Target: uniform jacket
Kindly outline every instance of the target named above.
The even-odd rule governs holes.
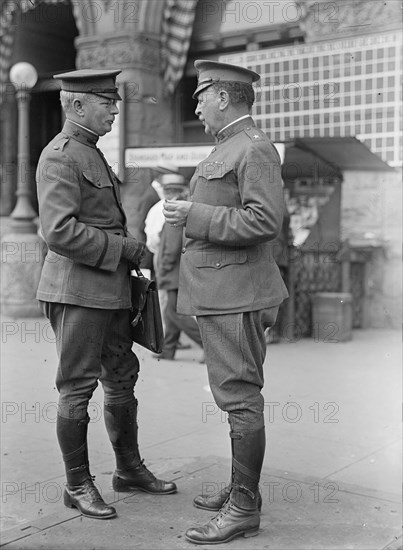
[[[281,229],[284,203],[280,169],[280,160],[276,150],[264,132],[256,127],[251,117],[236,122],[218,134],[218,140],[210,155],[198,165],[190,183],[190,197],[192,202],[185,229],[186,239],[182,250],[178,302],[178,312],[191,315],[225,314],[252,311],[279,305],[288,295],[287,291],[273,257],[273,252],[270,242],[276,238]]]
[[[123,238],[126,234],[126,217],[122,207],[117,179],[100,151],[96,146],[97,136],[67,119],[62,131],[45,147],[40,157],[36,173],[41,231],[48,248],[36,297],[44,301],[66,303],[89,307],[109,309],[122,309],[130,307],[130,274],[128,262],[121,259]]]
[[[178,289],[179,285],[179,272],[183,234],[183,229],[179,227],[174,227],[167,223],[165,223],[161,232],[157,266],[157,278],[158,288],[162,290],[171,290]]]

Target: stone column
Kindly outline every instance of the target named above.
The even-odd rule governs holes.
[[[80,25],[80,36],[76,38],[77,58],[76,69],[91,68],[121,69],[122,73],[118,76],[117,80],[123,101],[119,103],[120,114],[115,123],[115,137],[108,134],[107,139],[102,138],[100,145],[109,161],[108,152],[114,149],[113,167],[123,181],[121,191],[124,207],[127,214],[129,230],[137,236],[138,222],[143,214],[138,209],[139,199],[146,191],[152,179],[151,170],[139,169],[124,169],[124,150],[128,147],[150,146],[175,142],[175,113],[172,95],[165,94],[161,64],[161,54],[160,37],[161,19],[165,3],[161,0],[143,0],[135,4],[137,11],[133,12],[133,3],[121,2],[119,14],[116,10],[117,3],[106,4],[104,9],[93,15],[94,22],[83,19]],[[117,148],[119,152],[118,170],[115,165]]]

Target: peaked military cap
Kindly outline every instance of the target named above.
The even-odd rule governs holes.
[[[165,174],[161,176],[161,185],[165,188],[179,188],[183,187],[187,185],[186,181],[183,175],[179,174]]]
[[[154,170],[162,174],[171,174],[169,173],[177,174],[179,170],[177,166],[174,164],[170,162],[166,161],[160,161],[156,167],[155,166]]]
[[[90,93],[111,99],[120,100],[122,99],[118,92],[118,89],[116,85],[116,76],[122,72],[119,70],[106,70],[82,69],[54,75],[53,78],[61,80],[61,89],[65,91],[71,92]]]
[[[203,90],[215,83],[221,81],[227,81],[240,82],[250,84],[260,79],[260,74],[246,68],[230,64],[206,60],[195,60],[194,65],[198,74],[198,82],[197,87],[192,97],[195,98]]]

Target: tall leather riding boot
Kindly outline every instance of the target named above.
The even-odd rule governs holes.
[[[229,496],[216,516],[203,526],[189,529],[186,533],[187,540],[196,544],[215,544],[228,542],[238,536],[250,537],[258,534],[260,523],[260,516],[258,506],[258,498],[259,492],[258,487],[265,449],[265,432],[264,427],[257,431],[237,436],[238,434],[231,434],[233,455],[232,464],[232,486]]]
[[[139,490],[158,495],[175,493],[177,489],[175,483],[157,479],[146,467],[140,456],[138,446],[137,401],[133,400],[132,402],[124,405],[104,405],[104,411],[105,423],[109,437],[115,453],[116,461],[116,470],[113,476],[112,484],[115,491],[120,492],[130,492]]]
[[[111,506],[106,505],[94,484],[89,468],[87,441],[87,433],[89,417],[79,420],[66,418],[59,416],[57,418],[57,436],[62,453],[66,471],[67,483],[64,493],[64,504],[68,507],[73,508],[77,508],[84,516],[96,519],[108,519],[116,516],[116,510]]]

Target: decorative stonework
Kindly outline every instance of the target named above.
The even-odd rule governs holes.
[[[80,38],[76,40],[76,46],[78,50],[76,65],[78,69],[98,67],[101,68],[113,68],[117,67],[121,68],[140,69],[159,71],[160,61],[160,52],[158,40],[149,37],[141,36],[134,37],[125,34],[120,36],[115,36],[108,38],[101,37],[98,39],[92,37],[88,39],[84,38]]]
[[[304,14],[300,27],[305,31],[307,41],[320,40],[343,36],[348,36],[366,33],[378,32],[382,30],[392,30],[401,27],[401,5],[399,1],[393,0],[352,0],[347,1],[311,0],[298,0]]]

